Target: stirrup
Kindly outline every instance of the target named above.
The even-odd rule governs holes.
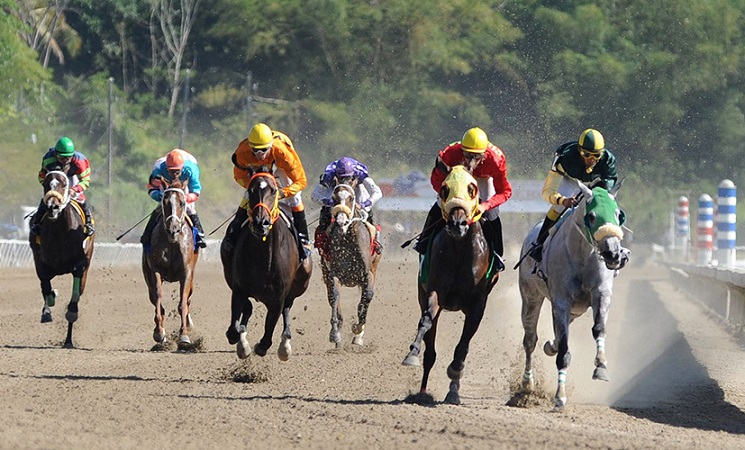
[[[533,258],[534,259],[536,263],[540,263],[542,260],[542,258],[543,244],[538,244],[529,251],[529,256]]]
[[[32,224],[29,231],[31,235],[38,236],[40,235],[41,228],[40,224],[36,223],[37,224]]]
[[[84,227],[84,232],[86,235],[87,236],[92,236],[95,234],[95,230],[92,225],[93,224],[86,224]]]
[[[207,244],[202,235],[197,235],[196,242],[197,247],[202,248],[206,248]]]

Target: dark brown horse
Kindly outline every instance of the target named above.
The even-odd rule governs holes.
[[[189,331],[193,324],[190,314],[190,302],[192,293],[195,268],[199,255],[199,248],[195,246],[193,226],[189,221],[186,209],[186,193],[184,189],[188,185],[188,181],[176,180],[171,184],[163,180],[165,188],[159,207],[152,213],[160,215],[152,234],[150,248],[143,248],[142,263],[142,270],[148,289],[149,298],[155,309],[153,339],[158,343],[163,343],[167,337],[164,326],[165,312],[163,305],[163,282],[179,282],[179,310],[181,321],[178,343],[179,349],[187,349],[191,343]]]
[[[41,221],[41,229],[38,237],[31,235],[30,240],[37,275],[40,281],[44,304],[41,317],[41,323],[52,322],[51,308],[55,304],[57,293],[52,287],[51,281],[55,276],[71,273],[73,277],[72,293],[65,317],[68,322],[68,330],[64,348],[74,348],[72,338],[73,324],[78,318],[78,303],[85,289],[88,271],[94,250],[94,236],[87,237],[84,231],[85,218],[82,209],[71,197],[70,180],[63,171],[49,171],[43,183],[44,191],[44,201],[47,211]]]
[[[263,337],[254,347],[254,352],[260,356],[265,356],[272,343],[272,336],[281,313],[284,324],[281,343],[278,349],[279,360],[286,361],[291,353],[290,310],[295,299],[306,291],[312,271],[311,257],[306,258],[301,265],[297,241],[286,215],[280,211],[279,203],[280,191],[277,181],[271,173],[261,171],[252,174],[247,189],[249,214],[248,225],[240,230],[234,249],[230,252],[222,244],[221,255],[226,282],[232,291],[231,302],[231,320],[226,335],[230,344],[237,344],[237,354],[242,359],[247,358],[250,352],[247,337],[247,325],[253,309],[250,297],[266,305],[267,312]]]
[[[419,395],[426,395],[428,377],[436,359],[435,344],[438,320],[442,310],[462,311],[465,316],[462,334],[455,350],[453,359],[447,369],[450,387],[444,402],[452,404],[460,404],[459,389],[470,342],[479,326],[485,310],[488,296],[498,277],[498,273],[489,274],[490,262],[489,248],[478,217],[478,189],[476,181],[462,166],[454,166],[446,179],[439,193],[440,202],[446,221],[445,227],[434,235],[429,252],[421,265],[418,286],[419,302],[422,313],[416,336],[402,364],[412,366],[420,366],[419,357],[422,341],[425,343],[423,376]],[[421,398],[417,400],[424,402],[429,399]]]
[[[333,192],[332,222],[327,230],[329,242],[328,253],[323,255],[322,262],[323,279],[327,289],[328,300],[332,310],[329,340],[338,347],[341,342],[341,328],[343,321],[339,299],[339,289],[341,285],[349,287],[359,287],[362,293],[357,308],[358,322],[352,325],[353,338],[352,343],[356,345],[362,345],[368,307],[373,297],[376,271],[381,255],[373,251],[373,242],[376,230],[367,220],[366,214],[363,209],[358,208],[353,184],[338,184]]]

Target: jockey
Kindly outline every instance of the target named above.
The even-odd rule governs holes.
[[[195,205],[201,192],[200,173],[196,158],[185,150],[179,149],[172,149],[167,155],[156,160],[151,173],[147,187],[149,196],[155,201],[160,202],[163,196],[164,185],[163,187],[162,179],[170,183],[177,179],[183,181],[188,180],[188,185],[186,191],[186,211],[194,226],[197,230],[196,245],[201,248],[206,248],[205,235],[199,217],[196,212]],[[151,215],[140,240],[144,246],[149,246],[152,232],[161,213],[160,207],[156,207]]]
[[[248,188],[250,179],[249,170],[254,171],[262,167],[272,171],[280,186],[280,199],[291,208],[293,223],[298,233],[299,243],[301,248],[300,257],[303,261],[310,255],[311,249],[308,236],[308,227],[301,193],[308,183],[303,166],[290,138],[283,133],[272,129],[264,123],[257,123],[251,129],[247,138],[241,141],[232,156],[234,179],[242,188]],[[231,251],[242,225],[248,218],[248,199],[244,198],[226,232],[223,242],[226,251]]]
[[[95,233],[92,222],[91,212],[83,192],[89,188],[91,170],[89,161],[83,154],[75,150],[74,143],[70,138],[65,136],[59,139],[54,147],[49,149],[43,157],[38,177],[39,183],[43,184],[48,171],[61,171],[67,174],[71,184],[70,190],[72,198],[80,205],[84,212],[86,222],[84,232],[88,237]],[[46,205],[42,200],[30,223],[30,231],[32,235],[40,235],[40,222],[46,212]]]
[[[549,234],[550,228],[555,224],[566,209],[576,206],[579,201],[574,196],[579,189],[562,175],[565,174],[580,181],[589,186],[599,186],[609,189],[613,187],[617,181],[616,160],[611,151],[605,148],[604,138],[599,131],[592,129],[586,129],[580,135],[578,141],[571,141],[563,144],[556,150],[554,159],[543,186],[542,193],[542,198],[553,206],[549,210],[530,252],[530,256],[537,262],[542,261],[542,246]]]
[[[503,254],[502,227],[499,215],[499,206],[506,202],[512,195],[512,189],[507,177],[507,165],[505,156],[500,148],[490,143],[485,132],[481,128],[475,127],[468,130],[460,141],[452,143],[440,152],[431,173],[430,182],[437,193],[447,175],[447,171],[443,164],[448,167],[462,164],[470,171],[478,183],[480,199],[479,210],[488,225],[484,227],[484,233],[494,252],[501,258]],[[429,239],[442,225],[442,212],[439,204],[435,203],[429,212],[426,221],[415,248],[420,254],[425,254]],[[501,263],[500,271],[504,268]]]
[[[332,197],[334,189],[337,184],[347,184],[356,179],[355,194],[358,206],[367,213],[367,221],[374,226],[372,206],[382,197],[382,190],[369,175],[367,166],[350,157],[343,157],[328,164],[313,192],[311,198],[322,205],[320,213],[319,224],[317,230],[316,244],[319,244],[318,234],[326,231],[332,220],[331,211],[334,202]],[[376,233],[374,245],[375,250],[378,254],[382,253],[382,246],[379,241]]]

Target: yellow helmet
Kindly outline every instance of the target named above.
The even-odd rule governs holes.
[[[272,131],[269,126],[263,123],[258,123],[252,127],[249,133],[248,138],[249,144],[251,148],[258,149],[262,149],[270,147],[272,143],[273,136]]]
[[[474,153],[484,153],[489,143],[486,133],[481,128],[475,127],[468,130],[464,135],[461,142],[464,151]]]
[[[578,140],[579,145],[581,148],[590,152],[597,153],[602,151],[605,149],[605,145],[604,138],[600,132],[596,130],[592,129],[587,129],[582,132]]]

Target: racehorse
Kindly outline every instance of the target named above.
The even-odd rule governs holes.
[[[377,266],[382,255],[373,251],[373,242],[376,232],[375,227],[367,221],[367,213],[357,206],[354,186],[347,184],[339,184],[334,188],[332,197],[334,204],[331,211],[333,220],[327,230],[329,242],[327,254],[323,253],[321,264],[324,282],[326,286],[328,300],[332,310],[329,340],[338,347],[341,341],[340,329],[343,321],[339,299],[339,286],[360,287],[361,295],[357,310],[358,321],[352,327],[354,345],[362,345],[368,307],[374,295],[374,286]]]
[[[193,286],[195,267],[199,257],[199,248],[195,246],[194,228],[188,219],[186,207],[186,193],[184,189],[188,184],[188,180],[175,180],[169,184],[167,180],[162,179],[164,189],[159,208],[152,213],[160,215],[152,234],[149,248],[143,247],[142,262],[142,270],[148,289],[149,298],[155,309],[153,338],[156,343],[163,343],[166,339],[164,324],[166,312],[163,306],[163,282],[179,282],[179,310],[181,321],[178,342],[179,349],[187,349],[191,343],[189,331],[193,325],[190,313],[190,304]]]
[[[462,335],[455,349],[453,359],[446,371],[451,381],[445,403],[460,404],[459,390],[470,342],[478,329],[485,310],[488,296],[499,275],[490,270],[490,250],[479,220],[480,214],[478,210],[479,198],[477,182],[463,166],[454,166],[445,180],[439,192],[439,199],[446,224],[444,228],[433,235],[429,250],[421,263],[418,284],[418,297],[422,314],[415,339],[410,346],[410,351],[403,361],[403,365],[420,366],[419,357],[422,340],[425,344],[423,375],[419,395],[428,395],[426,391],[429,374],[436,360],[435,341],[439,316],[442,310],[463,312],[465,316]]]
[[[298,245],[287,214],[280,210],[279,201],[281,193],[276,177],[262,168],[251,174],[246,193],[249,211],[248,226],[241,228],[232,252],[221,244],[221,257],[226,281],[232,292],[231,301],[231,321],[226,334],[229,344],[236,344],[237,355],[242,359],[247,358],[250,352],[247,337],[247,325],[253,309],[250,297],[266,305],[267,311],[263,338],[254,346],[254,352],[260,356],[265,356],[272,343],[272,336],[281,313],[284,325],[277,357],[285,362],[291,354],[290,310],[295,299],[306,291],[312,271],[311,257],[306,258],[301,265]]]
[[[68,322],[68,330],[64,348],[74,348],[72,338],[73,324],[78,318],[78,303],[85,289],[88,271],[94,251],[94,236],[86,236],[84,231],[85,217],[81,207],[74,201],[69,178],[65,172],[54,170],[47,173],[43,183],[44,193],[43,200],[47,210],[41,221],[41,228],[39,236],[30,235],[30,244],[33,254],[36,272],[40,282],[44,303],[41,318],[42,323],[52,322],[51,308],[55,305],[57,293],[52,287],[51,281],[55,276],[71,273],[73,277],[72,292],[65,316]]]
[[[592,333],[596,343],[595,368],[592,379],[608,381],[607,362],[605,351],[606,325],[612,295],[613,279],[628,260],[628,250],[622,247],[624,214],[618,206],[614,196],[620,184],[609,192],[601,187],[589,188],[575,179],[583,195],[580,203],[557,224],[543,249],[543,262],[536,267],[532,259],[523,261],[519,268],[519,287],[522,298],[522,320],[524,331],[525,369],[521,383],[522,393],[530,393],[535,389],[535,383],[532,368],[532,355],[538,339],[536,328],[544,298],[551,300],[554,334],[554,340],[545,342],[544,351],[548,356],[556,356],[556,364],[558,371],[558,385],[554,400],[556,410],[562,410],[566,404],[566,379],[571,357],[568,347],[569,324],[592,307],[594,323]],[[523,254],[530,249],[541,227],[539,222],[525,239],[522,248]]]

